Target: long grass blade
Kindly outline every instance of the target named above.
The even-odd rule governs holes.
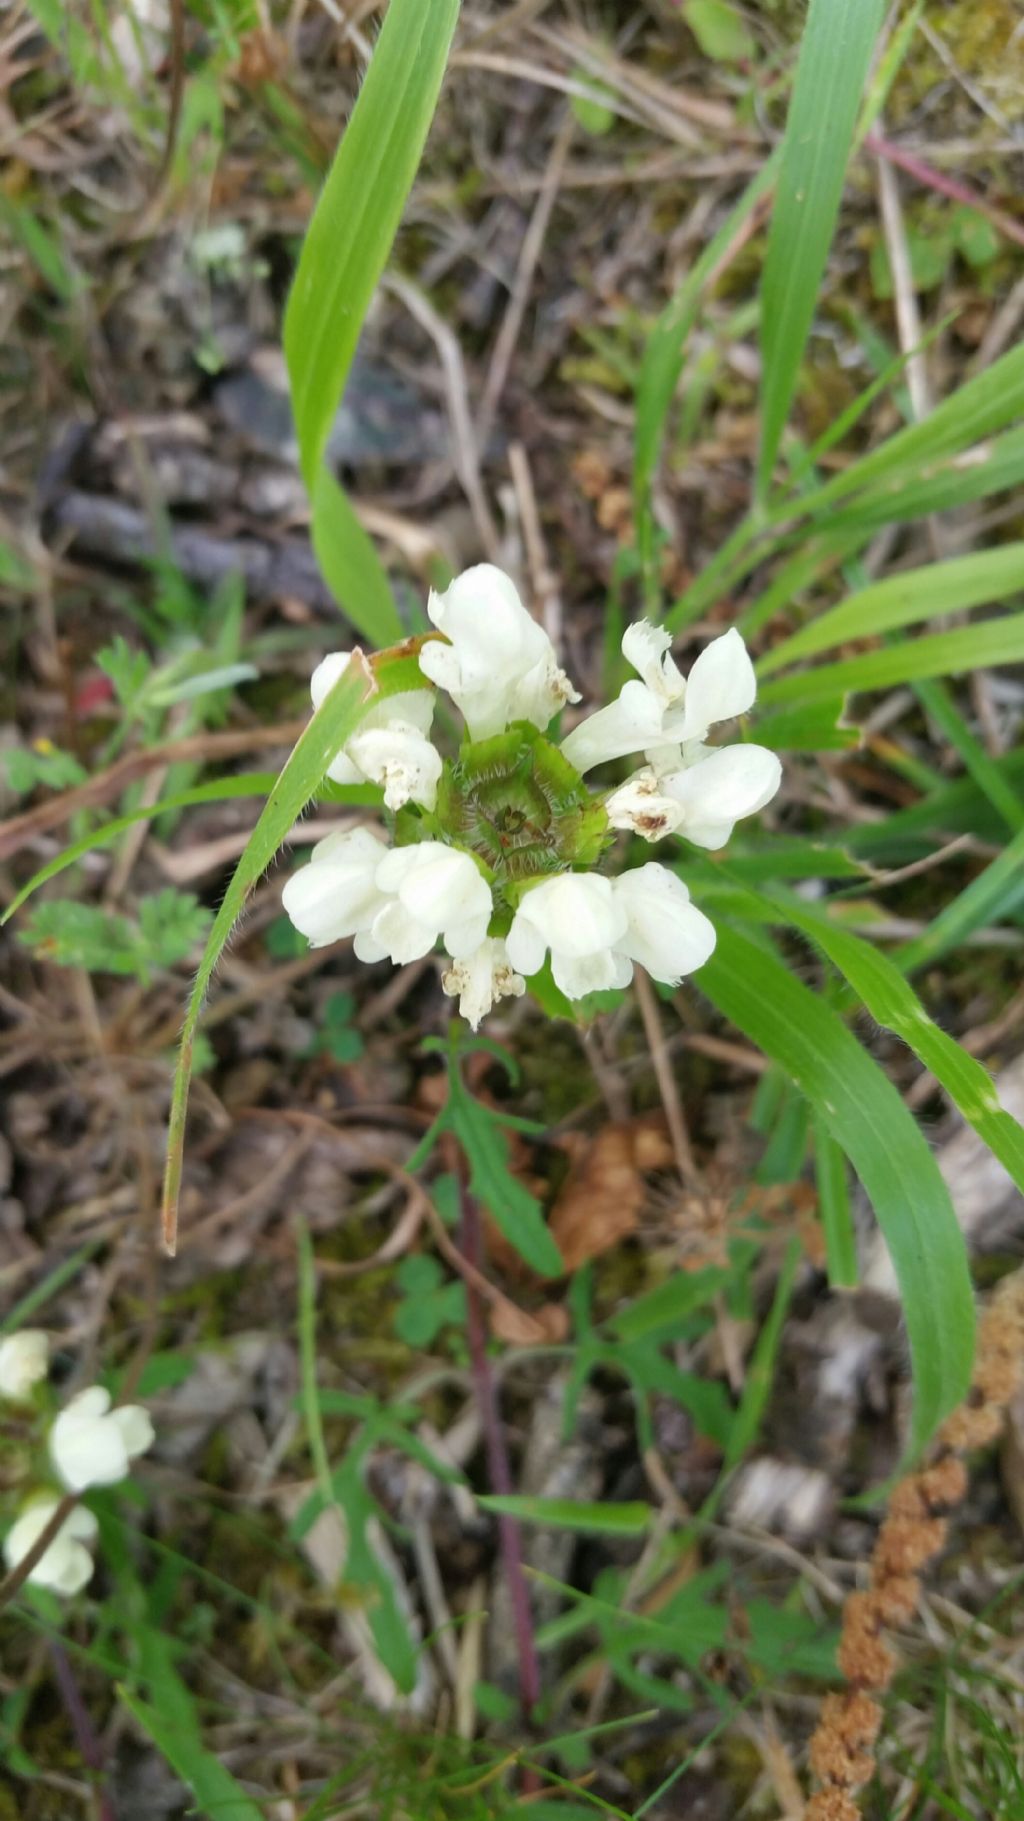
[[[767,493],[791,404],[841,201],[846,168],[871,59],[882,21],[885,0],[811,0],[802,42],[785,135],[763,279],[761,439],[757,473],[758,494],[763,499]]]
[[[942,1418],[959,1402],[967,1390],[973,1353],[974,1304],[963,1239],[947,1189],[924,1137],[892,1084],[839,1016],[766,949],[729,925],[721,925],[715,953],[698,975],[700,987],[720,1010],[792,1079],[850,1160],[872,1204],[890,1250],[901,1291],[913,1366],[915,1395],[910,1446],[922,1448]]]
[[[401,637],[400,621],[384,568],[346,497],[324,462],[327,443],[369,305],[392,246],[434,112],[459,9],[459,0],[391,0],[362,90],[324,186],[306,236],[285,314],[284,342],[302,470],[313,508],[313,541],[327,581],[357,628],[380,646]]]
[[[894,630],[937,616],[966,610],[1000,600],[1024,588],[1024,542],[1017,542],[894,575],[861,589],[778,644],[758,662],[758,675],[764,678],[796,659],[818,654],[852,639],[859,639]]]
[[[186,1011],[172,1093],[162,1213],[164,1245],[171,1254],[175,1249],[184,1139],[194,1040],[204,999],[217,963],[243,910],[248,895],[281,846],[293,824],[320,785],[330,763],[353,732],[375,693],[373,677],[365,663],[353,661],[332,688],[292,751],[261,814],[233,874],[204,949]]]
[[[806,703],[834,697],[841,693],[885,689],[920,678],[962,674],[983,667],[1020,662],[1024,657],[1024,612],[998,616],[953,630],[901,642],[845,660],[819,666],[767,683],[759,693],[759,704],[766,708],[797,702]]]

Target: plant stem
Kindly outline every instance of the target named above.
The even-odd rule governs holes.
[[[116,1814],[109,1795],[101,1786],[104,1773],[104,1751],[80,1692],[70,1661],[62,1645],[52,1640],[49,1648],[55,1679],[84,1763],[97,1781],[94,1789],[97,1821],[116,1821]]]
[[[504,1497],[514,1492],[502,1421],[487,1352],[483,1305],[476,1288],[466,1282],[467,1334],[473,1377],[484,1432],[491,1492]],[[518,1520],[504,1515],[498,1519],[500,1545],[519,1655],[519,1697],[523,1721],[528,1722],[541,1695],[541,1681],[527,1584],[523,1566],[522,1533]],[[483,1260],[483,1234],[479,1205],[460,1183],[460,1250],[471,1265],[480,1270]]]

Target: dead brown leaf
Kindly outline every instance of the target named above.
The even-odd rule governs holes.
[[[592,1139],[574,1139],[575,1157],[567,1179],[551,1211],[549,1226],[562,1254],[568,1273],[607,1251],[636,1230],[647,1193],[644,1173],[671,1165],[672,1148],[660,1115],[606,1126]]]

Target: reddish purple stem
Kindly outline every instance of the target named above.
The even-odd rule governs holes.
[[[502,1421],[487,1351],[483,1307],[477,1291],[467,1282],[467,1335],[476,1394],[484,1432],[489,1476],[492,1492],[500,1497],[512,1494],[513,1486]],[[541,1694],[541,1682],[527,1584],[523,1566],[522,1532],[518,1520],[507,1515],[498,1518],[500,1544],[519,1654],[519,1694],[522,1717],[528,1723]],[[464,1188],[461,1194],[460,1249],[468,1262],[480,1271],[483,1260],[483,1237],[479,1206]]]
[[[50,1652],[55,1680],[70,1721],[77,1745],[86,1766],[96,1777],[98,1786],[95,1791],[98,1821],[117,1821],[116,1813],[109,1795],[100,1785],[104,1772],[104,1751],[80,1692],[68,1657],[62,1645],[51,1641]]]
[[[959,203],[982,213],[1009,239],[1024,246],[1024,226],[969,186],[943,173],[918,156],[879,134],[872,132],[865,136],[865,148],[903,170],[921,184]]]

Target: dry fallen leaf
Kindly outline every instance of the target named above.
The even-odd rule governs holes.
[[[667,1167],[672,1161],[672,1148],[659,1116],[606,1126],[591,1140],[575,1140],[573,1148],[576,1152],[569,1175],[551,1211],[549,1225],[569,1272],[608,1250],[636,1230],[647,1192],[644,1172]]]

